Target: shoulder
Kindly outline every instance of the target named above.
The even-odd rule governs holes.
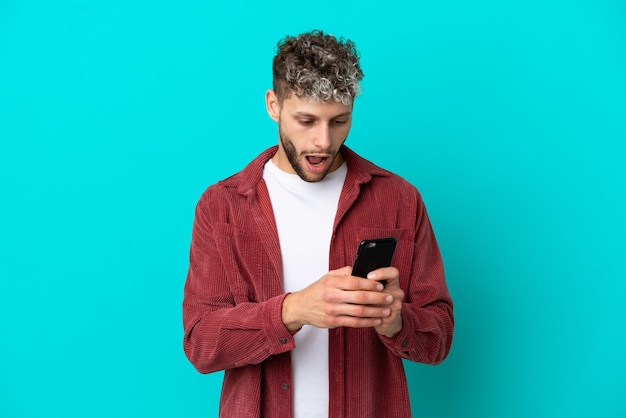
[[[264,164],[275,154],[277,147],[275,146],[265,150],[245,166],[242,170],[207,187],[200,197],[197,207],[204,212],[209,213],[219,212],[228,207],[232,207],[241,204],[244,199],[252,193],[255,193],[258,184],[262,179]]]
[[[227,177],[208,187],[203,194],[203,196],[214,196],[226,193],[239,193],[245,195],[256,188],[256,186],[262,178],[264,166],[272,157],[276,153],[277,147],[276,145],[265,150],[251,161],[240,171]]]
[[[381,193],[392,198],[399,199],[397,198],[409,199],[416,202],[421,201],[421,195],[417,188],[411,183],[404,178],[397,174],[381,167],[355,153],[355,152],[344,146],[342,153],[348,165],[349,170],[359,183],[364,184],[363,191],[370,189],[376,193]]]
[[[402,177],[390,172],[388,176],[373,177],[368,186],[363,188],[363,193],[369,193],[376,196],[375,200],[381,202],[385,205],[394,204],[397,210],[403,210],[407,213],[420,213],[424,208],[424,204],[421,193],[414,185]]]
[[[256,187],[258,183],[262,178],[265,164],[274,156],[279,146],[272,146],[262,152],[245,166],[241,171],[217,183],[217,185],[226,188],[236,188],[241,193],[245,194]]]

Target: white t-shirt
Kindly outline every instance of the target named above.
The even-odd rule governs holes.
[[[266,163],[263,176],[269,192],[278,232],[283,266],[285,292],[293,292],[301,290],[327,273],[329,269],[329,250],[339,198],[347,172],[347,168],[345,163],[338,169],[330,173],[321,181],[312,183],[303,180],[297,175],[281,171],[271,160]],[[328,369],[328,330],[305,325],[295,336],[296,348],[291,352],[292,358],[294,405],[294,417],[299,418],[327,417],[329,398]]]

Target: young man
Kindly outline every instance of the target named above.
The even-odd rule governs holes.
[[[354,100],[362,75],[354,43],[316,31],[281,40],[273,64],[273,89],[266,93],[267,114],[278,123],[278,145],[263,152],[240,172],[208,188],[198,202],[193,229],[189,267],[183,303],[184,350],[191,363],[203,374],[225,369],[220,408],[220,417],[412,417],[402,359],[431,364],[442,362],[450,350],[453,328],[452,302],[445,283],[441,256],[419,192],[405,180],[368,162],[343,145],[350,130]],[[365,278],[351,276],[356,250],[362,239],[393,237],[398,241],[392,267],[376,269]]]

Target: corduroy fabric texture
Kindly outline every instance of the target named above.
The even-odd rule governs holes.
[[[196,208],[190,253],[190,261],[183,301],[184,350],[191,363],[203,374],[225,369],[220,406],[220,417],[292,417],[291,369],[290,352],[295,345],[293,336],[282,323],[282,273],[279,244],[270,200],[262,176],[263,166],[276,152],[275,146],[261,154],[240,172],[208,188],[201,197]],[[330,250],[330,270],[353,264],[357,245],[363,239],[392,236],[399,240],[393,264],[400,272],[400,285],[405,294],[402,331],[394,338],[381,337],[371,328],[361,329],[341,328],[329,330],[329,366],[330,404],[328,416],[334,418],[410,418],[411,410],[402,359],[431,364],[442,362],[450,350],[453,330],[452,302],[445,283],[442,260],[421,196],[416,188],[401,178],[368,162],[344,146],[341,151],[349,169],[339,203]]]

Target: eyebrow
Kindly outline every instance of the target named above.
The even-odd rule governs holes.
[[[316,115],[301,111],[297,111],[293,113],[293,116],[302,117],[314,118],[317,119],[318,117]],[[347,111],[342,113],[341,113],[332,117],[331,119],[334,119],[342,117],[350,116],[352,112],[351,111]]]

